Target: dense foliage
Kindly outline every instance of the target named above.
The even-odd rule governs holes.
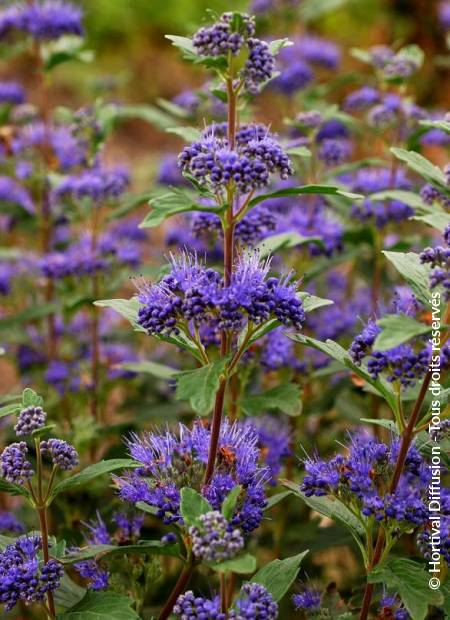
[[[189,36],[165,36],[205,84],[151,104],[123,104],[106,94],[77,109],[51,103],[57,75],[92,61],[81,8],[64,0],[7,1],[0,8],[0,56],[24,75],[0,79],[0,313],[2,392],[0,399],[0,600],[5,618],[88,620],[155,618],[261,620],[284,618],[419,620],[450,617],[450,493],[448,487],[450,424],[448,397],[450,297],[450,118],[442,109],[424,105],[418,95],[422,73],[431,63],[449,64],[445,56],[429,59],[415,42],[347,49],[317,34],[313,25],[341,3],[254,0],[248,12],[208,12]],[[117,154],[133,162],[134,144],[117,150],[114,140],[137,121],[178,137],[179,150],[162,155],[154,184],[142,186]],[[450,33],[450,3],[443,0],[432,14],[443,42]],[[278,39],[269,28],[275,23],[286,29]]]

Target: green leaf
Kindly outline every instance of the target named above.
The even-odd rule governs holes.
[[[249,415],[258,415],[270,410],[277,409],[291,416],[296,416],[300,415],[302,408],[300,396],[300,387],[296,384],[290,383],[274,387],[261,394],[250,394],[244,397],[241,404],[244,411]]]
[[[7,482],[7,481],[0,477],[0,492],[4,492],[10,495],[17,496],[23,496],[30,500],[31,497],[27,489],[19,485]]]
[[[412,219],[423,222],[436,229],[443,234],[446,228],[450,223],[450,214],[443,211],[437,211],[432,213],[428,213],[424,215],[414,216],[410,219]]]
[[[408,559],[398,558],[392,558],[386,562],[375,567],[368,575],[368,581],[372,583],[381,583],[391,590],[397,592],[411,616],[413,620],[424,620],[427,615],[429,605],[434,605],[439,606],[443,601],[442,593],[437,590],[432,590],[429,585],[429,580],[430,576],[425,569],[423,565]]]
[[[133,104],[135,105],[116,106],[104,106],[100,115],[100,119],[107,130],[110,129],[120,121],[131,119],[136,119],[144,121],[161,130],[166,130],[174,125],[174,119],[171,115],[167,114],[155,106],[145,104],[143,105]]]
[[[280,480],[282,485],[289,489],[315,511],[342,524],[353,533],[361,537],[365,536],[365,530],[359,519],[340,501],[326,496],[320,497],[308,497],[300,490],[299,485],[287,480]]]
[[[166,129],[167,132],[174,134],[180,137],[188,143],[195,142],[201,139],[201,132],[197,128],[189,126],[181,127],[171,127]]]
[[[171,41],[173,45],[184,52],[193,53],[191,54],[196,54],[196,52],[191,39],[189,38],[176,35],[171,35],[169,34],[164,36]]]
[[[333,305],[334,303],[332,300],[319,297],[306,292],[301,291],[298,295],[302,301],[304,312],[308,313],[325,306]]]
[[[286,197],[300,195],[318,194],[327,195],[339,195],[352,200],[364,199],[364,197],[357,194],[346,192],[334,186],[322,185],[304,185],[306,186],[291,188],[287,188],[269,193],[260,195],[252,199],[249,204],[249,209],[260,203],[273,198]]]
[[[58,494],[72,490],[85,485],[100,476],[110,473],[119,469],[134,467],[136,466],[136,461],[129,459],[112,459],[108,460],[104,460],[87,467],[78,473],[56,484],[51,495],[51,500],[53,500]]]
[[[112,299],[98,300],[94,302],[94,305],[105,308],[111,308],[130,323],[136,331],[140,331],[145,333],[145,329],[140,326],[137,322],[138,311],[139,307],[139,301],[137,297],[134,297],[130,299]]]
[[[43,398],[30,388],[25,388],[22,393],[22,407],[39,406],[43,406]]]
[[[0,535],[0,549],[3,549],[9,545],[15,544],[16,538],[3,535]]]
[[[321,238],[316,236],[306,237],[295,232],[286,232],[273,235],[265,239],[258,244],[257,249],[262,259],[272,254],[281,249],[289,248],[312,243],[323,247],[323,242]]]
[[[52,42],[42,46],[42,54],[44,61],[44,70],[49,71],[61,64],[68,61],[77,61],[87,63],[91,62],[94,58],[94,51],[83,49],[84,43],[84,39],[78,36],[66,35]]]
[[[405,46],[400,49],[396,55],[397,58],[401,58],[411,62],[419,69],[423,64],[424,58],[424,53],[422,49],[418,45],[414,44],[410,44]]]
[[[207,415],[212,409],[214,402],[216,393],[220,383],[220,378],[224,371],[228,362],[228,358],[223,358],[215,362],[206,365],[198,369],[177,373],[175,376],[177,380],[176,397],[177,400],[189,400],[191,406],[193,410],[201,415]]]
[[[253,573],[256,569],[256,558],[252,555],[247,553],[238,557],[215,564],[211,564],[210,568],[217,572],[224,572],[222,573],[232,572],[238,574],[246,574]]]
[[[287,38],[281,38],[283,39],[278,39],[274,40],[269,43],[269,47],[270,53],[274,56],[276,56],[283,48],[288,47],[293,45],[293,42],[291,41]]]
[[[270,509],[274,506],[276,505],[287,497],[292,494],[292,490],[286,490],[288,491],[283,491],[275,494],[271,496],[268,498],[266,506],[264,510],[266,511]]]
[[[71,579],[68,575],[64,573],[59,587],[54,593],[54,599],[57,606],[66,610],[71,608],[82,600],[86,593],[86,589],[80,586]]]
[[[281,484],[289,489],[296,495],[302,499],[308,506],[317,512],[341,524],[350,532],[360,551],[363,559],[366,559],[366,554],[364,542],[365,530],[361,522],[342,502],[336,499],[328,497],[308,497],[300,490],[299,485],[287,480],[280,480]]]
[[[295,580],[298,574],[302,560],[307,555],[308,550],[296,555],[282,560],[276,559],[260,569],[252,578],[251,581],[263,585],[277,602],[281,600]]]
[[[439,186],[446,193],[447,191],[446,178],[442,170],[433,164],[420,154],[413,151],[409,151],[400,148],[392,147],[391,151],[397,158],[406,163],[408,167],[431,183]]]
[[[0,408],[0,418],[13,414],[20,412],[22,406],[18,403],[13,403],[4,406]]]
[[[177,370],[162,364],[150,361],[143,361],[141,362],[130,362],[117,365],[118,368],[129,371],[139,373],[145,373],[157,378],[167,380],[173,377]]]
[[[386,351],[406,342],[415,337],[426,334],[431,331],[431,326],[419,322],[407,315],[402,314],[396,315],[386,315],[377,321],[378,325],[383,328],[382,332],[377,336],[373,346],[375,350]]]
[[[91,545],[80,549],[79,551],[65,555],[60,561],[64,564],[73,564],[80,561],[95,558],[100,558],[109,555],[127,553],[166,555],[178,557],[179,549],[177,544],[166,545],[159,540],[153,540],[151,541],[142,541],[136,544],[130,545],[113,545],[105,544]]]
[[[182,190],[174,190],[162,195],[157,195],[149,201],[151,207],[151,211],[139,225],[140,228],[153,228],[158,226],[166,219],[174,215],[186,212],[195,211],[208,212],[217,213],[218,209],[213,207],[206,207],[199,204],[195,201],[195,197],[186,191]]]
[[[439,129],[449,134],[450,134],[450,121],[442,120],[423,120],[419,121],[420,126],[421,125],[431,129],[436,128],[434,129]]]
[[[303,158],[310,158],[312,155],[311,150],[305,146],[300,146],[298,147],[294,147],[287,149],[286,153],[291,156],[295,156]]]
[[[416,210],[426,210],[429,208],[419,195],[413,192],[402,190],[391,189],[377,192],[369,195],[368,198],[373,201],[397,200],[407,205]]]
[[[88,591],[81,601],[65,613],[57,615],[57,620],[140,620],[139,616],[132,608],[133,602],[130,598],[111,592],[96,592]]]
[[[25,310],[14,313],[14,315],[5,317],[0,319],[0,330],[8,330],[23,323],[25,323],[43,318],[58,311],[58,305],[55,303],[46,303],[48,304],[35,305]]]
[[[135,331],[146,333],[145,329],[140,326],[137,322],[139,303],[137,296],[130,299],[113,299],[99,300],[94,302],[95,306],[110,308],[119,314],[131,324]],[[197,359],[201,360],[199,353],[183,334],[176,336],[153,335],[153,337],[158,340],[176,345],[176,346],[186,350]]]
[[[211,504],[201,495],[193,489],[187,487],[181,488],[181,494],[180,511],[186,526],[196,525],[199,517],[204,514],[213,510]]]
[[[223,515],[228,521],[232,518],[236,505],[237,501],[242,490],[242,485],[237,485],[230,491],[223,502],[221,511]]]
[[[383,251],[383,253],[405,279],[411,287],[418,299],[428,307],[430,303],[429,274],[429,269],[425,265],[421,264],[419,255],[411,252],[403,253],[388,251]]]

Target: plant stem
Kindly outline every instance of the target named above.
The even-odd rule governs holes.
[[[44,562],[47,563],[49,560],[48,525],[47,518],[47,509],[43,495],[42,457],[40,447],[40,442],[39,438],[35,438],[36,460],[37,465],[36,469],[37,481],[37,502],[38,500],[37,510],[39,518]],[[53,597],[53,593],[49,590],[47,593],[48,610],[52,618],[56,618],[55,606]]]
[[[432,371],[428,370],[407,425],[402,435],[400,448],[392,479],[391,480],[389,491],[392,494],[396,491],[404,466],[408,451],[414,435],[414,431],[428,388],[432,375]],[[380,527],[372,560],[368,568],[368,572],[376,566],[380,561],[383,552],[385,541],[385,534],[384,529]],[[359,620],[367,620],[374,591],[374,583],[367,583],[365,589],[361,612]]]
[[[203,484],[208,485],[214,472],[220,433],[227,379],[222,377],[216,395],[211,430],[211,435],[208,458]],[[234,203],[234,193],[231,186],[227,190],[228,202],[224,225],[224,287],[230,286],[233,269],[234,257],[234,232],[235,228]],[[228,107],[228,134],[227,134],[229,149],[234,150],[236,141],[236,112],[237,94],[233,86],[233,78],[232,61],[230,55],[230,69],[227,81]],[[223,331],[221,335],[220,356],[225,357],[229,352],[231,344],[231,338],[227,332]]]
[[[188,564],[181,573],[169,597],[159,615],[157,620],[167,620],[171,614],[173,608],[178,598],[184,591],[192,575],[194,569],[194,565],[193,558],[191,558]]]
[[[221,612],[224,614],[228,613],[227,612],[227,596],[226,577],[225,573],[220,573],[220,590]]]
[[[98,390],[100,363],[99,332],[99,316],[98,307],[93,304],[92,309],[91,336],[91,380],[92,384],[91,391],[91,415],[96,421],[100,422],[100,415],[98,399]],[[93,205],[91,239],[91,250],[94,257],[97,251],[97,247],[100,209],[99,205]],[[95,272],[92,278],[92,294],[94,300],[98,300],[100,296],[100,290],[99,274]]]

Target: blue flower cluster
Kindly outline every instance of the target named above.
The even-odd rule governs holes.
[[[17,105],[25,102],[25,94],[24,90],[22,86],[16,82],[8,81],[0,81],[0,104],[12,104]]]
[[[188,591],[179,596],[173,611],[181,620],[200,618],[215,620],[223,620],[227,617],[231,620],[275,620],[278,616],[278,605],[264,586],[256,583],[246,583],[242,587],[237,600],[234,606],[227,615],[221,612],[220,607],[220,600],[217,595],[213,599],[209,599],[202,597],[196,597],[192,591]]]
[[[197,261],[196,257],[184,256],[179,260],[172,259],[172,272],[156,284],[142,286],[139,295],[140,306],[138,317],[138,323],[147,330],[149,334],[177,334],[192,321],[196,327],[207,324],[216,326],[218,330],[241,330],[246,323],[259,325],[274,317],[286,325],[293,325],[299,329],[305,318],[301,300],[296,296],[296,284],[287,278],[267,277],[270,263],[260,264],[257,254],[244,256],[237,264],[229,286],[225,286],[222,275],[210,268],[207,269]]]
[[[14,514],[8,511],[0,511],[0,532],[3,534],[22,534],[24,531],[24,526],[17,518]]]
[[[22,485],[33,476],[33,472],[31,464],[28,460],[28,448],[26,443],[22,441],[23,442],[14,442],[5,447],[0,456],[0,469],[2,477],[8,482],[16,484]]]
[[[82,12],[77,6],[62,0],[34,0],[30,3],[20,2],[4,9],[0,13],[0,39],[7,37],[16,31],[25,33],[39,40],[48,40],[57,39],[64,35],[83,35]]]
[[[34,431],[44,426],[47,418],[47,413],[39,406],[30,406],[20,411],[17,422],[14,428],[17,436],[29,435]]]
[[[427,522],[427,494],[430,475],[428,466],[414,446],[410,446],[406,459],[405,467],[396,491],[392,494],[385,490],[392,475],[399,449],[399,441],[394,439],[390,445],[377,442],[370,435],[354,435],[350,440],[347,450],[347,455],[338,455],[327,461],[316,458],[306,460],[305,465],[306,474],[301,485],[301,491],[307,496],[334,496],[352,509],[368,517],[374,516],[377,521],[382,521],[394,531],[421,526]]]
[[[42,548],[42,539],[38,536],[23,536],[0,552],[0,600],[5,606],[5,611],[9,611],[20,601],[27,603],[43,601],[46,593],[54,591],[59,587],[64,568],[57,560],[51,559],[42,564],[39,559],[39,552]]]
[[[230,527],[225,517],[218,511],[211,511],[200,516],[198,520],[198,524],[194,525],[189,528],[189,534],[192,540],[192,549],[194,556],[208,563],[217,563],[229,559],[237,555],[244,545],[244,540],[240,529]]]
[[[450,225],[448,225],[445,230],[443,235],[445,243],[445,247],[441,246],[429,247],[420,253],[420,261],[424,264],[429,265],[432,269],[430,275],[430,287],[433,289],[439,286],[443,288],[444,292],[444,297],[446,301],[450,300]]]
[[[219,126],[205,129],[201,140],[185,147],[179,156],[179,165],[182,171],[194,177],[201,185],[221,194],[229,187],[233,187],[240,194],[247,194],[268,185],[272,174],[278,173],[281,179],[285,179],[294,173],[289,158],[276,139],[274,135],[270,134],[268,129],[261,130],[261,126],[244,126],[236,136],[236,149],[231,149]]]
[[[266,503],[264,486],[269,476],[268,470],[257,463],[260,457],[257,430],[248,425],[232,424],[224,419],[220,433],[217,465],[211,481],[206,487],[202,487],[203,475],[208,456],[211,431],[198,421],[191,430],[181,424],[177,435],[168,431],[162,434],[146,433],[141,436],[133,435],[127,443],[131,457],[136,460],[139,467],[126,473],[121,477],[113,477],[121,499],[134,504],[141,501],[155,508],[158,516],[167,524],[183,521],[180,514],[180,489],[186,485],[198,489],[211,504],[214,510],[220,510],[224,499],[235,485],[242,485],[243,489],[230,522],[231,528],[240,528],[246,534],[259,526]]]
[[[321,592],[315,589],[304,589],[303,593],[293,594],[292,599],[293,603],[297,611],[302,611],[314,615],[320,612],[321,608],[321,601],[322,597]]]
[[[40,447],[41,453],[44,455],[49,455],[54,466],[59,468],[64,471],[68,471],[73,469],[78,465],[79,461],[78,454],[74,447],[65,441],[55,438],[50,439],[41,442]]]

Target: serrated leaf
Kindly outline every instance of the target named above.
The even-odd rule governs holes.
[[[43,398],[30,388],[25,388],[22,393],[22,403],[23,407],[38,406],[42,406],[44,401],[43,402]]]
[[[201,415],[207,415],[212,409],[214,402],[216,393],[220,383],[220,378],[224,371],[228,362],[228,358],[223,358],[215,362],[206,365],[197,369],[178,373],[174,376],[177,380],[176,397],[177,400],[188,400],[193,410]]]
[[[434,605],[439,606],[443,601],[443,595],[437,590],[432,590],[429,585],[429,580],[430,576],[426,571],[423,565],[409,559],[397,558],[392,558],[386,562],[375,567],[368,575],[368,581],[372,583],[381,583],[391,590],[397,592],[411,616],[412,620],[424,620],[428,612],[429,605]]]
[[[303,158],[309,158],[313,155],[311,151],[308,147],[304,146],[299,146],[297,147],[292,147],[288,149],[287,149],[286,153],[291,156],[295,156]]]
[[[145,329],[140,326],[137,322],[137,319],[139,307],[139,301],[137,297],[134,297],[130,299],[112,299],[98,300],[94,302],[94,305],[105,308],[111,308],[130,323],[136,331],[140,331],[145,333]]]
[[[210,503],[201,495],[193,489],[184,486],[181,490],[180,512],[183,518],[185,525],[188,526],[195,525],[197,522],[199,517],[208,512],[211,512],[213,509]]]
[[[376,322],[382,328],[382,332],[376,337],[373,348],[380,351],[386,351],[406,342],[418,336],[426,334],[431,331],[431,326],[419,322],[407,315],[403,314],[398,314],[394,315],[386,315]]]
[[[85,485],[100,476],[110,473],[119,469],[134,467],[136,466],[136,462],[130,459],[111,459],[109,460],[104,460],[87,467],[78,473],[56,484],[51,495],[51,500],[61,493],[71,491]]]
[[[274,506],[276,505],[292,494],[292,490],[288,490],[286,491],[282,491],[273,495],[268,498],[267,503],[264,509],[266,511],[270,509]]]
[[[434,228],[443,234],[445,230],[450,223],[450,214],[443,211],[436,211],[436,212],[423,215],[414,216],[412,219],[423,222]]]
[[[14,496],[22,496],[28,498],[26,499],[31,499],[30,495],[27,489],[19,485],[7,482],[7,481],[0,477],[0,491]]]
[[[64,614],[57,614],[57,620],[140,620],[139,616],[132,608],[133,602],[130,598],[111,592],[96,592],[88,591],[81,601]]]
[[[450,121],[442,120],[431,120],[425,119],[427,120],[420,120],[419,123],[421,125],[431,129],[439,129],[449,134],[450,134]]]
[[[82,600],[86,593],[86,589],[76,583],[65,573],[64,573],[61,580],[60,585],[54,593],[54,598],[56,605],[60,608],[69,609],[73,607]]]
[[[229,521],[230,521],[233,515],[236,505],[237,501],[242,490],[242,485],[237,485],[230,491],[223,502],[222,506],[221,511],[224,517]]]
[[[263,585],[277,602],[281,600],[295,580],[298,574],[302,560],[307,555],[308,550],[296,555],[282,560],[276,559],[260,569],[252,578],[251,581]]]
[[[256,558],[252,555],[247,553],[232,559],[224,561],[220,563],[208,565],[215,571],[224,573],[231,572],[238,574],[248,574],[253,573],[256,569]]]
[[[386,251],[382,251],[386,257],[394,266],[401,275],[405,278],[415,294],[424,305],[429,306],[430,302],[429,275],[430,270],[420,262],[419,255],[411,252],[405,253]]]
[[[426,203],[422,200],[421,196],[413,192],[402,190],[397,190],[393,189],[391,190],[384,190],[369,195],[368,198],[373,201],[395,200],[406,204],[416,210],[428,209]]]
[[[259,415],[269,410],[277,409],[291,416],[296,416],[300,415],[302,408],[300,396],[300,387],[296,384],[290,383],[277,386],[261,394],[254,395],[250,394],[243,398],[241,404],[244,411],[249,415]]]

